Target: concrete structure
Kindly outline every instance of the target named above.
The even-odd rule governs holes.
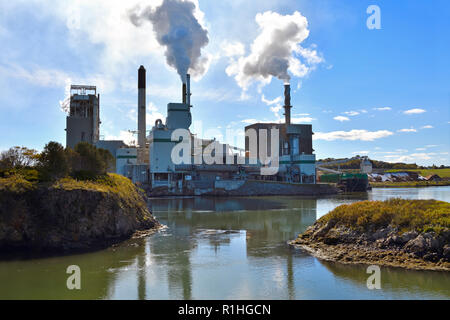
[[[300,183],[316,183],[316,159],[312,144],[312,125],[300,124],[291,124],[290,111],[292,107],[290,97],[290,86],[285,84],[285,123],[258,123],[250,125],[245,128],[246,133],[246,140],[245,145],[246,155],[250,160],[261,156],[261,149],[263,146],[261,139],[261,135],[266,135],[267,146],[266,144],[267,156],[271,156],[275,153],[272,152],[271,129],[279,129],[278,151],[279,157],[279,172],[273,179],[289,182]],[[249,131],[253,129],[256,131],[256,148],[252,149]]]
[[[368,157],[363,157],[361,160],[360,169],[362,174],[363,173],[368,174],[372,173],[373,169],[372,164],[369,159]]]
[[[161,118],[156,121],[148,137],[146,137],[146,69],[141,65],[138,71],[138,111],[137,136],[137,146],[133,147],[128,146],[122,141],[99,141],[99,100],[95,87],[73,86],[77,92],[71,96],[70,113],[68,120],[67,142],[70,147],[81,141],[87,141],[101,148],[109,150],[116,160],[115,166],[109,170],[129,178],[136,183],[149,183],[151,188],[163,194],[166,187],[168,194],[219,194],[233,192],[237,194],[244,191],[249,194],[270,194],[272,189],[275,194],[306,194],[309,190],[306,186],[289,191],[289,184],[314,184],[316,180],[316,160],[312,144],[312,126],[305,124],[291,124],[291,111],[290,86],[285,84],[285,123],[257,123],[246,127],[246,132],[253,128],[256,133],[256,152],[251,146],[247,136],[245,143],[245,150],[233,147],[215,140],[202,139],[191,133],[192,115],[190,76],[186,75],[186,81],[182,87],[182,103],[168,103],[167,108],[167,116],[164,122]],[[264,161],[251,159],[260,157],[260,148],[267,149],[267,156],[277,153],[278,158],[274,160],[278,165],[274,174],[267,175],[261,174],[265,166]],[[189,152],[181,163],[174,163],[172,152],[175,146],[180,147],[179,143],[187,143],[189,147],[184,147],[183,152]],[[271,150],[272,146],[270,131],[273,127],[280,132],[276,142],[277,150]],[[265,147],[259,135],[265,129],[268,134]],[[183,129],[178,136],[171,137],[179,129]],[[315,191],[311,189],[312,193],[323,193],[325,190]]]
[[[116,150],[116,173],[120,174],[124,176],[127,176],[127,172],[128,172],[125,167],[128,166],[133,165],[137,165],[137,149],[135,148],[122,148]]]
[[[109,168],[108,172],[117,172],[117,156],[116,154],[118,149],[127,147],[127,146],[123,141],[119,140],[100,140],[94,145],[98,148],[104,149],[109,151],[111,154],[116,160],[113,165]]]
[[[178,180],[178,176],[175,172],[175,166],[172,160],[172,149],[179,141],[172,141],[172,133],[178,129],[184,129],[189,130],[192,123],[192,116],[190,110],[191,106],[187,102],[190,95],[190,78],[187,76],[187,84],[183,84],[183,103],[169,103],[167,107],[167,117],[164,125],[161,119],[157,120],[149,135],[149,145],[150,171],[152,186],[169,186],[174,181]]]
[[[96,87],[94,86],[72,85],[70,92],[70,103],[68,113],[69,113],[66,119],[66,147],[73,148],[80,142],[86,142],[94,144],[99,140],[100,114],[100,95],[97,95]]]

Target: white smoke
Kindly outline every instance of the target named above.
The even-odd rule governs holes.
[[[182,81],[185,82],[187,72],[191,73],[194,77],[205,74],[209,62],[207,57],[202,57],[202,49],[209,43],[208,32],[201,24],[196,16],[196,6],[192,1],[172,0],[165,0],[156,9],[148,7],[139,12],[137,8],[129,14],[130,21],[139,28],[146,20],[151,22],[158,42],[166,48],[165,56],[168,64],[176,69]]]
[[[70,97],[71,89],[71,84],[72,80],[69,78],[66,79],[65,92],[65,96],[64,100],[60,101],[59,103],[62,111],[66,113],[68,113],[70,110],[70,101],[71,95]]]
[[[316,50],[303,48],[299,44],[309,37],[308,23],[307,18],[297,11],[290,15],[281,15],[275,12],[268,11],[266,12],[257,14],[255,19],[261,32],[251,45],[251,53],[247,56],[241,56],[240,58],[232,60],[226,71],[229,76],[234,76],[239,86],[246,90],[253,81],[259,81],[263,85],[270,83],[272,78],[275,77],[289,84],[291,77],[290,73],[298,77],[303,77],[319,63],[324,60],[318,55]]]

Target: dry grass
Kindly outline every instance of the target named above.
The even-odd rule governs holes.
[[[433,200],[413,200],[392,199],[385,201],[367,201],[359,202],[347,205],[341,205],[320,219],[319,221],[326,222],[332,219],[336,219],[340,223],[353,228],[366,231],[373,231],[391,225],[398,228],[402,232],[413,230],[420,232],[434,231],[439,234],[442,230],[450,228],[450,203]]]

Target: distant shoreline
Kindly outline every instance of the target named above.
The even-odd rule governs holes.
[[[370,182],[370,186],[373,188],[410,188],[427,187],[446,186],[450,186],[450,181],[410,181],[408,182]]]

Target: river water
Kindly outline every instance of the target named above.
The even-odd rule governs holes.
[[[375,189],[367,193],[348,196],[342,195],[324,198],[274,197],[230,198],[197,198],[151,199],[151,208],[154,215],[167,228],[146,238],[130,240],[102,251],[67,256],[32,259],[17,258],[0,262],[0,299],[450,299],[450,272],[410,271],[394,268],[381,268],[381,290],[368,290],[366,283],[367,279],[366,266],[351,266],[321,261],[300,250],[288,246],[286,242],[293,239],[319,218],[338,205],[363,200],[382,200],[394,197],[413,199],[435,199],[450,202],[450,187],[430,187],[426,188],[407,188]],[[66,286],[66,268],[72,264],[81,268],[81,290],[68,290]]]

